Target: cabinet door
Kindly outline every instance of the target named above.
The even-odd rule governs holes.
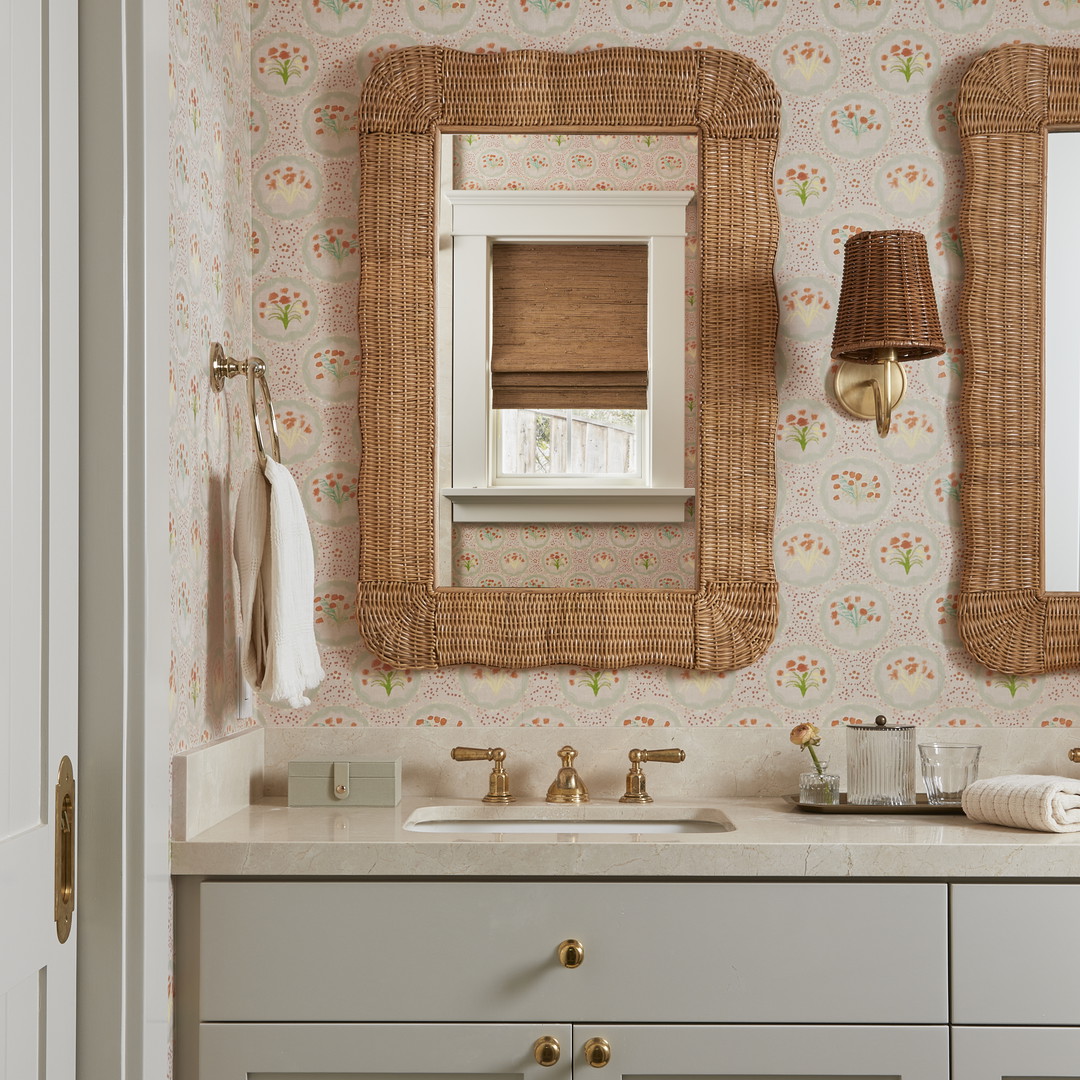
[[[461,1080],[464,1076],[472,1080],[570,1080],[572,1065],[570,1025],[346,1024],[275,1024],[205,1023],[200,1026],[199,1076],[204,1080],[432,1080]],[[556,1039],[560,1046],[559,1062],[543,1068],[534,1057],[534,1043],[547,1035]]]
[[[645,1074],[652,1080],[697,1078],[723,1080],[903,1080],[949,1080],[949,1040],[946,1026],[817,1025],[813,1026],[767,1025],[574,1025],[574,1070],[578,1077],[591,1072],[585,1049],[591,1038],[605,1039],[611,1051],[602,1080],[613,1080]]]
[[[1074,1028],[1022,1027],[954,1027],[953,1032],[953,1080],[1080,1080],[1080,1030]]]
[[[1003,884],[951,885],[952,1022],[970,1025],[1071,1025],[1080,1023],[1080,998],[1069,990],[1068,978],[1080,962],[1080,943],[1071,931],[1080,902],[1080,886],[1065,884]]]

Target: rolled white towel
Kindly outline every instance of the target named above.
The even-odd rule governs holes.
[[[962,794],[962,808],[966,815],[975,821],[1031,830],[1053,832],[1080,832],[1080,780],[1056,776],[1030,775],[1008,775],[976,781],[967,787]]]

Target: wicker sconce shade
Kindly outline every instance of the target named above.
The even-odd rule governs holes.
[[[938,314],[924,236],[916,231],[893,230],[860,232],[845,244],[842,287],[831,357],[842,362],[836,374],[836,392],[841,404],[851,413],[862,418],[876,417],[879,436],[886,437],[891,425],[891,411],[903,397],[905,379],[897,362],[931,358],[945,352],[945,344]]]
[[[648,396],[648,248],[645,244],[499,243],[492,245],[492,404],[493,408],[580,407],[646,409]]]

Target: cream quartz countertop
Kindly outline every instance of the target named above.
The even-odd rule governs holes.
[[[479,799],[410,798],[393,808],[288,808],[284,798],[262,799],[187,839],[172,843],[172,873],[179,875],[217,876],[424,877],[537,877],[722,878],[726,877],[1010,879],[1080,878],[1080,834],[1036,833],[974,823],[959,814],[808,813],[777,797],[731,797],[657,802],[650,808],[658,812],[720,810],[734,823],[734,831],[684,834],[508,833],[431,833],[407,831],[403,824],[416,809],[427,806],[479,807]],[[590,813],[613,819],[642,809],[594,797]],[[515,815],[528,808],[552,809],[541,800],[522,799],[512,804]],[[572,818],[575,806],[556,808]]]

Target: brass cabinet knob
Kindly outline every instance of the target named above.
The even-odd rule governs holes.
[[[533,1046],[533,1056],[538,1064],[545,1067],[549,1067],[558,1063],[561,1051],[559,1042],[553,1036],[542,1036],[536,1040]]]
[[[1080,747],[1072,748],[1068,753],[1069,760],[1075,763],[1080,763]]]
[[[593,1068],[602,1068],[610,1062],[611,1054],[611,1047],[607,1040],[599,1037],[592,1037],[584,1043],[584,1053],[587,1063]]]
[[[583,963],[584,955],[584,949],[582,943],[575,939],[567,939],[560,943],[557,952],[560,963],[567,968],[577,968]]]

